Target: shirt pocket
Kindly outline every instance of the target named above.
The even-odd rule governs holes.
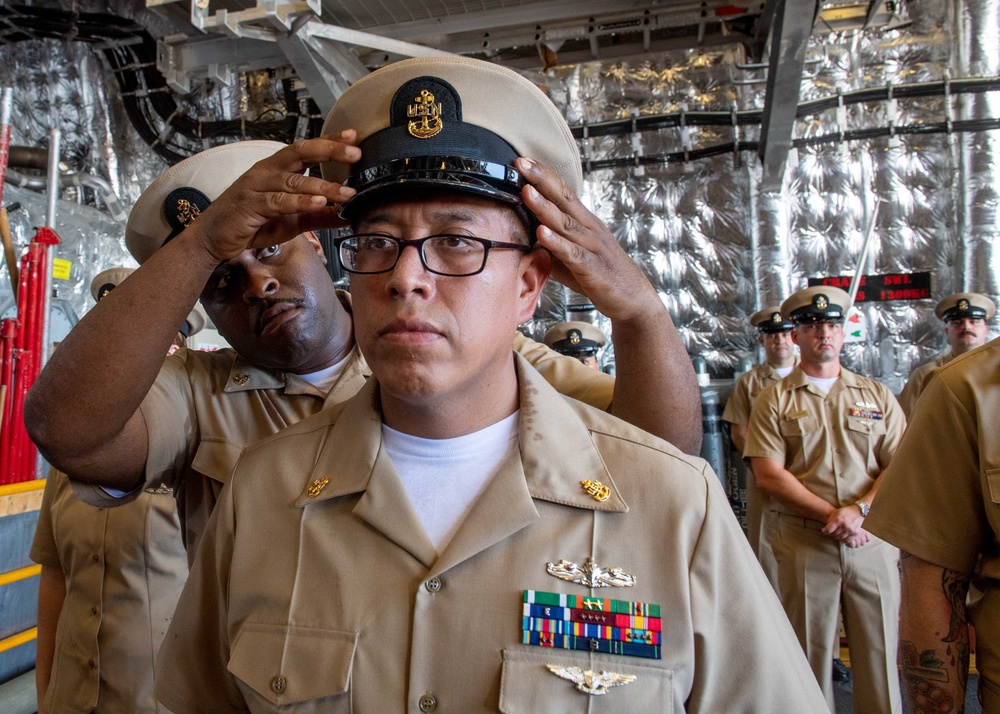
[[[351,711],[349,691],[351,674],[358,636],[357,632],[252,623],[245,623],[236,635],[228,666],[251,711],[314,712],[346,713]]]
[[[886,426],[883,420],[867,420],[848,417],[846,423],[847,435],[856,452],[862,455],[867,473],[871,476],[877,474],[881,469],[878,460],[878,445],[886,433]]]
[[[820,423],[817,418],[810,416],[806,416],[798,419],[780,421],[779,428],[782,436],[789,437],[804,437],[820,429]]]
[[[192,468],[199,473],[204,475],[220,484],[227,483],[242,452],[242,447],[224,440],[205,439],[201,441],[192,460]]]
[[[504,714],[519,714],[541,712],[548,714],[595,714],[629,712],[670,712],[682,709],[682,703],[676,705],[672,688],[674,670],[642,664],[634,658],[604,656],[545,648],[504,649],[501,681],[499,709]],[[575,681],[553,673],[548,666],[562,667],[565,674],[579,679],[583,672],[591,671],[611,675],[622,675],[635,678],[619,686],[608,686],[603,695],[585,693],[579,690]]]

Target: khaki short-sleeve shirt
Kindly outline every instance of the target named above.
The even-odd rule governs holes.
[[[937,372],[937,377],[928,384],[872,506],[864,527],[879,537],[924,560],[944,568],[980,575],[977,585],[986,593],[971,617],[977,631],[977,668],[996,685],[1000,682],[1000,494],[1000,340],[995,340],[953,360]]]
[[[722,420],[732,424],[744,426],[748,425],[754,400],[765,389],[777,383],[781,378],[770,365],[765,362],[755,367],[737,378],[722,415]]]
[[[45,703],[49,712],[166,712],[153,696],[154,659],[167,629],[188,573],[187,558],[181,539],[175,501],[167,490],[143,491],[124,507],[112,509],[91,507],[76,498],[65,474],[50,470],[30,556],[36,563],[60,569],[66,579],[66,592],[56,629],[56,645]]]
[[[905,416],[888,387],[842,368],[840,377],[826,396],[798,367],[791,374],[758,396],[752,411],[744,456],[776,459],[811,492],[838,508],[851,504],[870,491],[874,481],[889,464],[905,428]],[[788,510],[775,500],[774,508]]]
[[[619,420],[558,394],[519,358],[520,448],[501,466],[440,556],[434,550],[382,445],[374,379],[356,398],[292,427],[246,451],[216,511],[161,654],[157,695],[173,710],[188,712],[430,712],[630,712],[827,711],[824,699],[775,596],[756,563],[716,477],[706,464]],[[590,640],[579,639],[584,650],[532,645],[523,641],[525,589],[589,597],[594,610],[609,598],[660,605],[662,620],[660,657],[646,658],[591,650]],[[635,586],[595,588],[549,575],[547,563],[582,566],[590,556],[602,568],[636,576]],[[577,672],[609,672],[636,679],[596,697],[550,671],[549,665]],[[598,502],[580,484],[585,477],[609,486],[608,499]]]
[[[954,357],[950,354],[939,358],[916,368],[912,371],[906,383],[898,396],[898,400],[908,419],[912,416],[914,408],[919,397],[926,387],[929,381],[940,367],[948,363]]]

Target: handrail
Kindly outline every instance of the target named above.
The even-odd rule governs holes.
[[[37,627],[34,627],[6,638],[0,641],[0,653],[4,652],[37,639]]]
[[[33,565],[24,567],[4,573],[0,573],[0,586],[6,585],[40,575],[41,569],[41,565],[35,564]]]

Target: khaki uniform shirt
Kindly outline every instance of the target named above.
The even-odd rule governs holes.
[[[884,385],[841,368],[840,377],[826,395],[810,381],[801,368],[797,368],[779,383],[759,395],[753,406],[744,456],[774,458],[800,480],[808,490],[838,508],[854,503],[871,489],[875,478],[888,466],[905,428],[905,418],[894,396]],[[780,512],[795,513],[774,499],[771,506]]]
[[[825,703],[780,606],[756,564],[717,480],[706,464],[627,424],[558,394],[519,358],[520,449],[501,466],[440,556],[433,548],[382,445],[374,379],[355,399],[300,423],[246,451],[214,515],[161,654],[158,697],[177,712],[463,712],[530,712],[771,711],[824,712]],[[662,658],[650,659],[522,644],[523,593],[526,589],[660,604],[662,611]],[[604,569],[620,568],[637,579],[635,586],[593,589],[548,575],[546,565],[563,559],[582,565],[590,556]],[[548,670],[547,664],[636,676],[635,681],[591,697]],[[610,486],[609,499],[597,502],[580,485],[585,477]]]
[[[722,415],[722,420],[732,424],[744,426],[748,425],[753,404],[757,396],[764,390],[782,379],[769,364],[765,362],[742,374],[736,381],[731,392]],[[799,363],[796,357],[795,364]]]
[[[253,366],[230,349],[211,352],[181,350],[167,358],[155,382],[140,407],[148,429],[147,483],[163,483],[175,491],[185,544],[193,562],[199,537],[239,456],[246,447],[333,404],[340,403],[357,393],[371,373],[356,347],[339,379],[327,393],[294,374],[270,371]],[[614,389],[614,380],[517,333],[513,343],[559,391],[604,410],[610,406]],[[110,495],[101,487],[73,480],[77,496],[94,506],[120,506],[139,493],[140,489],[119,499]]]
[[[47,480],[30,557],[39,564],[60,569],[66,578],[66,594],[57,624],[54,659],[45,702],[47,710],[54,713],[126,712],[147,713],[167,711],[153,697],[154,658],[166,631],[187,576],[187,559],[181,540],[175,502],[169,492],[142,492],[124,508],[96,509],[76,499],[65,475],[52,469]]]
[[[866,529],[901,549],[940,567],[981,576],[976,585],[986,593],[971,617],[977,633],[976,666],[995,688],[1000,684],[1000,496],[1000,340],[995,340],[948,363],[928,386],[916,413],[885,477],[864,525]]]
[[[899,403],[908,418],[912,417],[914,408],[920,395],[938,369],[953,359],[953,355],[951,353],[915,368],[911,373],[898,398]]]

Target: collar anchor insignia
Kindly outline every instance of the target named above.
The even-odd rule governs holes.
[[[313,498],[318,497],[323,489],[329,482],[329,478],[325,477],[323,478],[314,480],[307,490],[307,495]]]
[[[633,587],[636,582],[635,576],[627,574],[620,568],[605,569],[598,565],[592,557],[588,557],[583,566],[571,562],[563,559],[556,563],[546,563],[546,570],[549,574],[560,579],[594,588],[607,587]]]
[[[570,667],[547,664],[547,669],[554,674],[575,684],[578,690],[589,695],[605,695],[612,688],[629,684],[636,679],[638,675],[633,675],[607,671],[595,672],[591,670],[584,671],[579,667]]]
[[[580,482],[581,485],[587,494],[591,496],[595,500],[601,502],[607,501],[611,493],[610,487],[599,481],[593,480],[585,480]]]

